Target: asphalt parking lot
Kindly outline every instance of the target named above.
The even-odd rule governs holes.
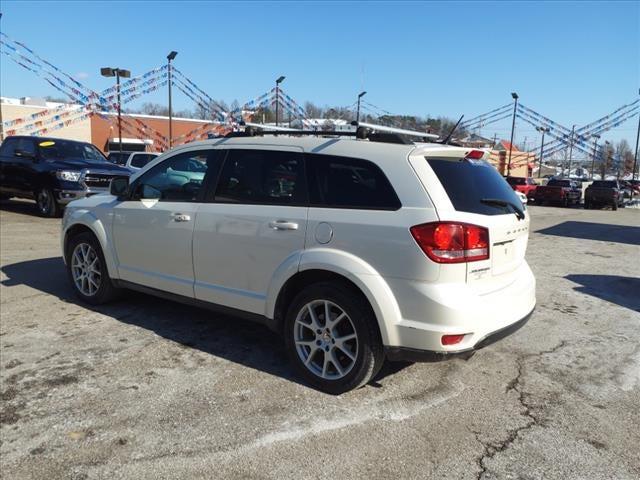
[[[1,378],[0,465],[3,479],[224,478],[489,478],[637,479],[640,472],[640,210],[599,211],[532,206],[532,231],[527,258],[538,280],[538,306],[529,323],[518,332],[464,360],[388,366],[373,384],[336,398],[299,384],[290,371],[279,339],[262,326],[134,293],[116,304],[91,310],[76,302],[59,256],[59,221],[35,217],[29,203],[3,202],[0,213],[1,300],[0,351]]]

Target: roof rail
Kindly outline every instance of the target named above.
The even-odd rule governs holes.
[[[293,129],[284,127],[246,122],[241,122],[240,125],[245,127],[244,132],[232,132],[226,135],[226,137],[248,137],[270,135],[311,136],[333,137],[337,136],[354,137],[358,139],[366,139],[374,142],[404,144],[412,144],[413,142],[406,140],[405,136],[419,137],[426,142],[439,138],[437,135],[421,132],[354,121],[350,124],[356,128],[352,131],[316,130],[311,130]]]
[[[418,137],[424,139],[437,139],[440,137],[438,135],[429,133],[403,129],[399,128],[373,124],[362,122],[353,121],[351,125],[358,127],[365,128],[369,129],[377,133],[381,132],[414,137]]]

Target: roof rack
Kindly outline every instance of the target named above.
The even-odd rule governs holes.
[[[269,135],[310,136],[335,137],[337,136],[352,137],[383,143],[412,144],[413,142],[406,139],[405,136],[416,137],[420,138],[425,142],[431,141],[438,138],[438,135],[386,126],[354,121],[350,124],[356,128],[352,131],[318,130],[313,130],[293,129],[284,127],[252,123],[248,122],[241,122],[240,125],[245,127],[244,132],[232,132],[226,135],[226,137],[249,137]]]

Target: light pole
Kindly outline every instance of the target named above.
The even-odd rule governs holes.
[[[276,81],[276,110],[275,114],[276,118],[276,128],[279,124],[279,85],[285,78],[285,76],[280,76]]]
[[[511,175],[510,174],[511,166],[512,151],[514,136],[515,123],[516,111],[519,97],[516,92],[512,92],[511,95],[514,100],[514,108],[512,117],[512,121],[511,136],[509,148],[509,153],[507,169],[507,176]]]
[[[600,136],[599,134],[594,134],[591,136],[595,139],[594,142],[594,146],[592,158],[591,171],[591,180],[593,181],[594,172],[595,164],[595,160],[597,152],[597,143]]]
[[[356,122],[359,122],[360,110],[360,106],[361,98],[367,93],[366,91],[362,91],[362,92],[358,94],[357,99],[357,109]]]
[[[168,93],[169,127],[169,140],[168,144],[170,150],[172,146],[172,75],[172,66],[171,62],[176,58],[178,52],[172,51],[167,55],[168,65]]]
[[[538,178],[542,177],[541,176],[544,147],[544,141],[545,133],[549,131],[549,127],[536,127],[536,130],[542,133],[539,162],[539,169]]]
[[[639,112],[638,125],[635,150],[633,167],[632,176],[632,180],[636,180],[636,171],[638,156],[638,149],[639,145],[638,145],[640,138],[640,114]],[[640,89],[639,92],[640,94]],[[633,188],[632,191],[633,193]]]
[[[575,125],[573,125],[572,128],[569,147],[569,151],[568,172],[568,178],[570,179],[571,174],[570,170],[571,168],[572,158],[572,154],[574,139],[575,129]]]
[[[1,143],[4,139],[4,130],[2,116],[2,110],[1,99],[0,101],[0,141]],[[0,21],[2,17],[2,14],[0,11]]]
[[[122,154],[122,140],[121,117],[121,99],[120,78],[130,78],[130,71],[124,69],[108,67],[102,67],[101,70],[101,75],[105,77],[116,77],[117,95],[117,104],[118,124],[119,146],[119,150]]]

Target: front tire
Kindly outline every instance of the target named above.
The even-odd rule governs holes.
[[[66,259],[67,273],[77,296],[83,301],[92,305],[98,305],[106,303],[116,298],[119,292],[110,279],[100,244],[93,234],[85,232],[73,237],[69,240]]]
[[[37,192],[35,196],[36,200],[36,204],[39,214],[44,217],[51,218],[60,217],[62,209],[55,199],[55,197],[51,189],[47,188],[43,188]]]
[[[384,353],[375,315],[365,298],[346,283],[321,282],[307,287],[296,296],[289,307],[285,321],[285,342],[289,357],[295,369],[306,382],[322,391],[333,394],[340,394],[360,387],[367,383],[378,373],[384,362]]]

